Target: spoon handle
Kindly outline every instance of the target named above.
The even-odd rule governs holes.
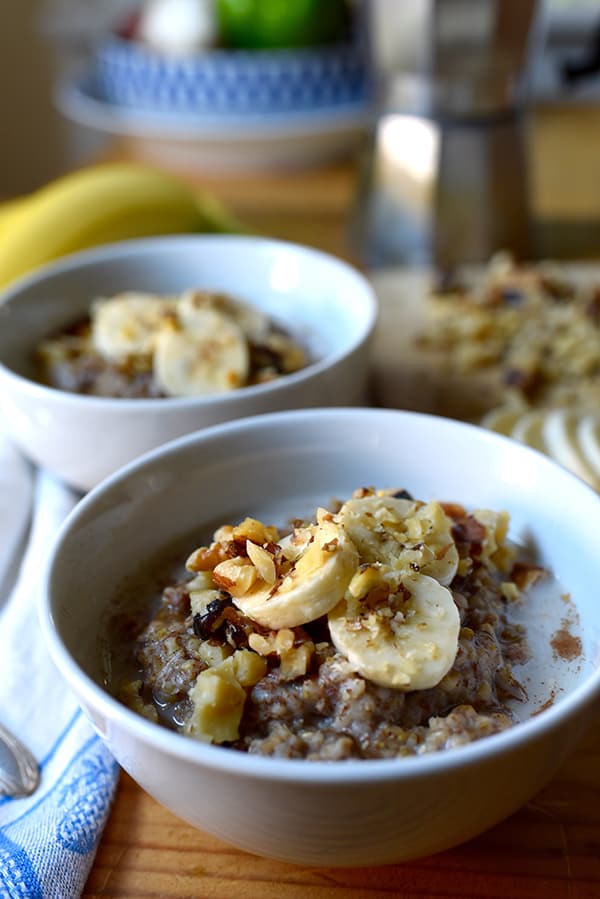
[[[40,780],[40,774],[37,762],[31,753],[13,734],[0,724],[0,796],[21,797],[31,795],[36,789]]]

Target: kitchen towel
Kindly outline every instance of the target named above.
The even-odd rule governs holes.
[[[75,700],[53,664],[43,641],[36,606],[45,564],[59,526],[80,497],[46,472],[32,470],[0,433],[0,530],[0,544],[7,548],[0,560],[0,589],[11,582],[11,569],[17,568],[7,555],[9,545],[15,550],[20,543],[24,551],[7,598],[0,593],[0,722],[24,742],[38,761],[41,772],[40,786],[31,797],[21,798],[0,797],[0,896],[4,899],[76,899],[81,895],[108,815],[118,779],[118,766],[80,711]]]

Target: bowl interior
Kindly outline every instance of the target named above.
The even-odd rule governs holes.
[[[507,509],[511,516],[511,537],[551,568],[557,580],[552,589],[523,604],[520,618],[527,628],[535,658],[516,674],[525,684],[529,699],[515,711],[524,719],[547,704],[558,704],[589,680],[597,680],[600,651],[600,615],[595,586],[600,578],[600,564],[595,535],[600,530],[600,497],[573,476],[542,455],[522,445],[476,427],[440,418],[390,410],[338,409],[278,413],[240,421],[181,439],[138,461],[92,492],[80,505],[61,534],[50,566],[47,601],[62,660],[71,658],[86,676],[101,685],[102,624],[113,599],[131,574],[171,543],[190,535],[187,551],[196,547],[195,538],[208,535],[215,523],[232,522],[248,514],[278,525],[313,511],[317,504],[327,505],[333,497],[344,498],[356,487],[367,486],[407,488],[417,498],[461,502],[469,508]],[[552,639],[562,628],[582,640],[582,652],[570,659],[554,652]]]
[[[0,364],[25,377],[33,377],[33,350],[40,340],[85,315],[93,298],[129,290],[168,294],[196,288],[226,292],[263,310],[305,346],[311,359],[317,364],[341,356],[364,340],[373,326],[375,315],[375,299],[367,281],[354,269],[340,260],[308,248],[259,238],[226,236],[178,236],[124,242],[73,255],[30,276],[6,291],[0,304]]]

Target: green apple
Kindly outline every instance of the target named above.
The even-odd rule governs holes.
[[[330,43],[343,38],[348,17],[347,0],[216,0],[217,17],[223,43],[231,47],[256,49],[263,48],[298,47]]]

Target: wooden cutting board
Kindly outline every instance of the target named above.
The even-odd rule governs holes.
[[[442,354],[425,351],[419,344],[419,337],[425,325],[423,299],[431,288],[432,278],[429,270],[390,269],[379,272],[371,278],[380,303],[380,313],[372,350],[372,399],[374,404],[385,407],[414,410],[469,420],[478,421],[487,410],[499,402],[499,381],[496,375],[487,373],[467,376],[451,375],[444,369]]]
[[[404,864],[374,868],[308,868],[258,858],[232,848],[178,820],[140,790],[127,775],[122,775],[119,792],[83,896],[87,899],[151,899],[336,899],[415,899],[425,897],[446,899],[595,899],[600,896],[600,715],[591,725],[591,731],[549,786],[516,814],[478,838],[442,854]]]

